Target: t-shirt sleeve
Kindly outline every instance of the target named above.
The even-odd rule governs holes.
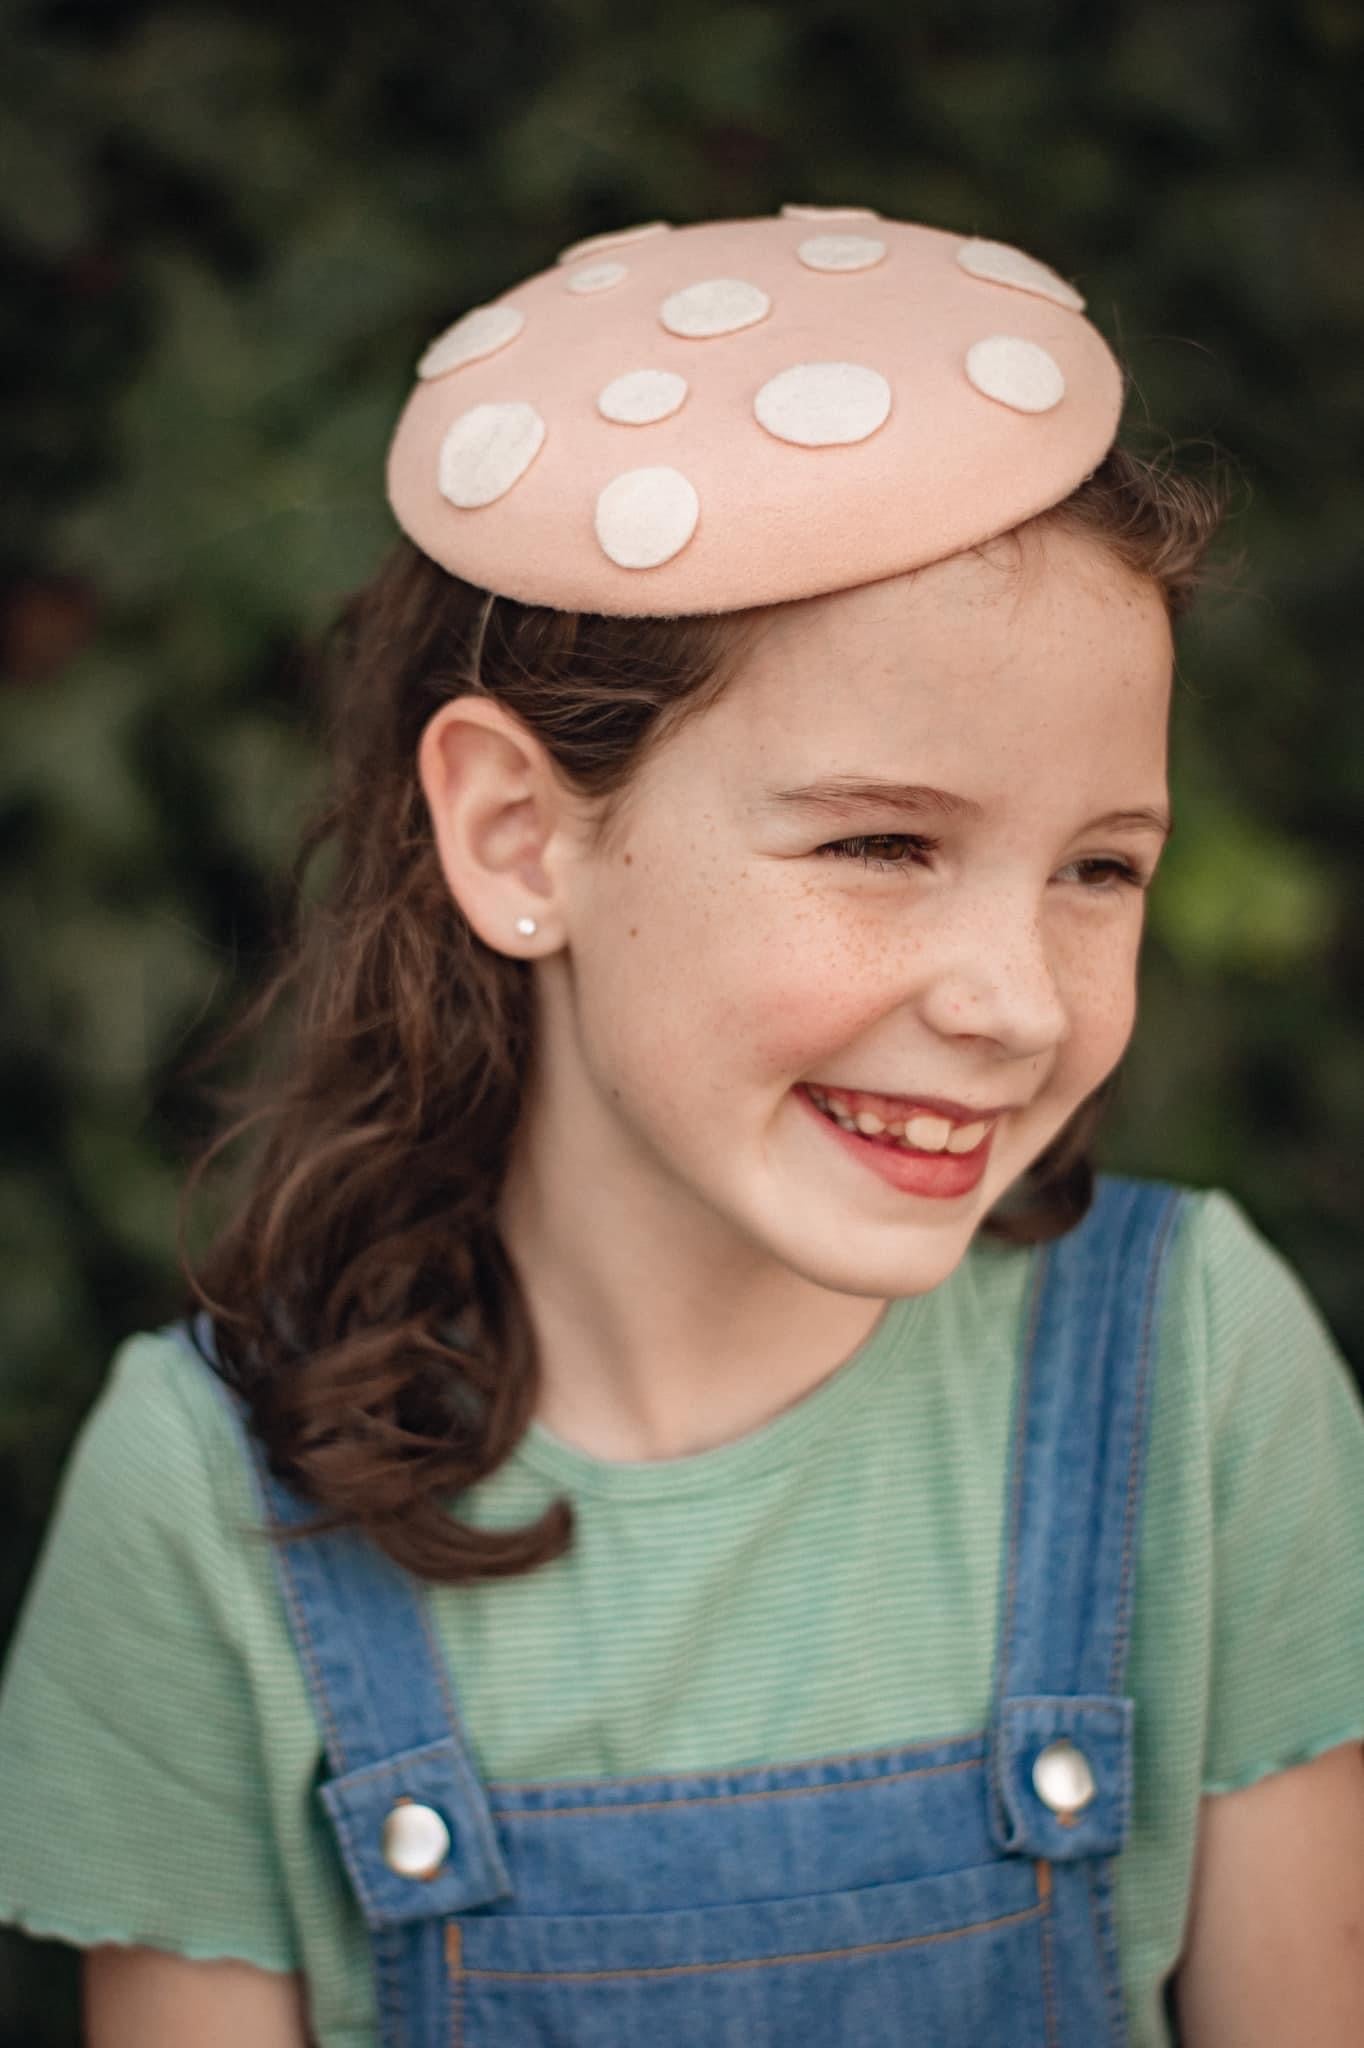
[[[84,1946],[107,1941],[150,1945],[195,1958],[236,1957],[276,1971],[299,1967],[271,1821],[266,1774],[248,1667],[233,1622],[243,1603],[241,1537],[230,1535],[204,1442],[203,1421],[186,1403],[185,1366],[173,1339],[145,1332],[125,1341],[68,1458],[54,1514],[14,1637],[0,1697],[0,1920]]]
[[[1343,1354],[1296,1273],[1224,1191],[1207,1193],[1202,1215],[1214,1530],[1211,1697],[1203,1782],[1204,1792],[1231,1791],[1351,1739],[1364,1739],[1364,1405]]]

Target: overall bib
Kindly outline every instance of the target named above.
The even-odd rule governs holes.
[[[1127,2039],[1113,1911],[1114,1870],[1131,1822],[1134,1702],[1122,1693],[1140,1523],[1155,1338],[1165,1272],[1185,1197],[1169,1184],[1100,1175],[1090,1214],[1068,1235],[1039,1249],[1017,1376],[992,1704],[987,1727],[891,1749],[717,1772],[522,1784],[481,1779],[428,1614],[426,1589],[350,1530],[272,1550],[331,1771],[319,1792],[370,1933],[382,2048],[902,2048],[1119,2048]],[[270,1474],[234,1396],[221,1389],[242,1431],[262,1509],[275,1525],[307,1523],[315,1511]],[[211,1320],[171,1326],[189,1347],[212,1356]]]

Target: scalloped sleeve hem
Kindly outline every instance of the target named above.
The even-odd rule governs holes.
[[[40,1940],[57,1940],[81,1949],[107,1945],[154,1948],[193,1961],[240,1961],[274,1974],[295,1975],[302,1966],[296,1958],[224,1940],[197,1942],[159,1931],[130,1931],[125,1928],[98,1928],[58,1919],[38,1909],[20,1907],[0,1899],[0,1925],[8,1925],[23,1935]]]
[[[1241,1790],[1270,1776],[1308,1762],[1334,1748],[1353,1742],[1364,1744],[1364,1713],[1351,1722],[1289,1753],[1277,1761],[1256,1764],[1230,1778],[1206,1783],[1202,1786],[1203,1795],[1214,1795]]]

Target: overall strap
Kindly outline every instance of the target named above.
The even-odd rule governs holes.
[[[332,1774],[318,1789],[372,1939],[383,2048],[417,2048],[448,2037],[448,1974],[442,1954],[442,1920],[512,1894],[512,1886],[445,1662],[433,1634],[425,1586],[352,1528],[270,1545],[278,1579]],[[306,1528],[319,1511],[270,1471],[264,1447],[249,1428],[245,1405],[215,1372],[211,1373],[244,1441],[256,1496],[272,1530]],[[167,1329],[201,1358],[217,1364],[211,1318],[202,1312]]]
[[[1013,1462],[1001,1571],[1000,1616],[990,1740],[990,1823],[1001,1849],[1056,1861],[1117,1855],[1126,1840],[1131,1806],[1133,1701],[1122,1692],[1129,1643],[1156,1344],[1171,1249],[1189,1202],[1184,1190],[1163,1182],[1099,1175],[1093,1204],[1080,1225],[1039,1252],[1015,1399]]]

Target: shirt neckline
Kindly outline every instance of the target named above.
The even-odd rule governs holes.
[[[814,1437],[824,1437],[877,1385],[903,1351],[908,1338],[927,1307],[929,1295],[892,1298],[861,1345],[810,1392],[766,1422],[727,1443],[675,1458],[643,1461],[605,1460],[571,1445],[532,1419],[512,1457],[537,1473],[579,1492],[619,1498],[658,1499],[693,1493],[710,1493],[789,1464]]]

